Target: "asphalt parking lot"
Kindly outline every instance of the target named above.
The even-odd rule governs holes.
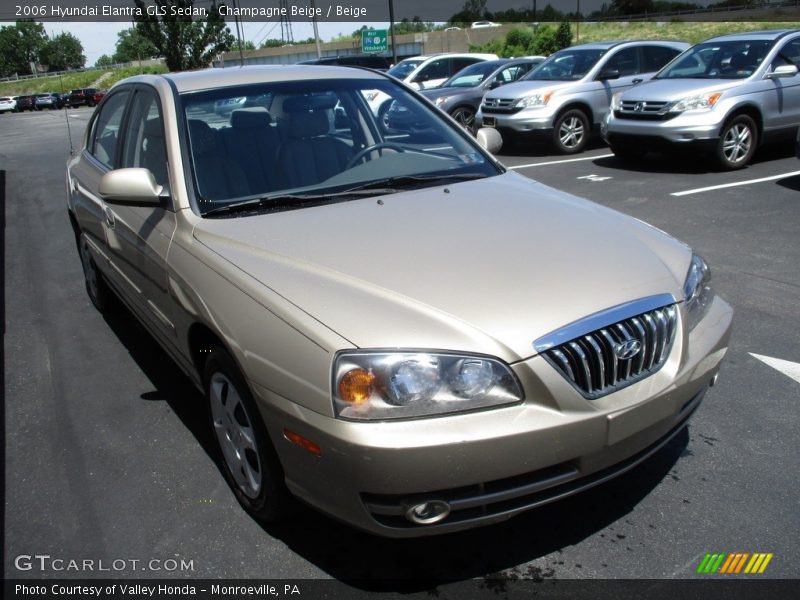
[[[345,587],[368,590],[422,591],[435,580],[445,598],[449,587],[468,579],[692,578],[706,552],[774,553],[764,578],[800,578],[800,500],[796,478],[800,457],[800,241],[800,165],[790,144],[764,148],[749,169],[731,173],[716,172],[697,159],[652,156],[634,166],[623,164],[598,142],[578,157],[554,156],[544,147],[505,147],[500,161],[519,173],[642,219],[692,245],[711,264],[716,290],[736,309],[732,343],[721,376],[685,432],[641,466],[607,484],[502,524],[469,532],[423,540],[382,540],[353,530],[303,507],[295,521],[266,529],[245,515],[222,478],[203,413],[201,397],[140,327],[123,311],[104,318],[93,309],[84,291],[80,264],[66,215],[63,166],[69,151],[67,121],[76,148],[91,109],[0,116],[0,169],[6,169],[5,294],[6,512],[5,577],[144,577],[336,579]],[[71,572],[18,562],[20,555],[45,555],[66,560],[125,561],[118,572]],[[536,261],[559,248],[542,248]],[[624,265],[620,265],[620,285],[624,285]]]

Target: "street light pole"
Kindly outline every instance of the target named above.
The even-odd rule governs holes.
[[[391,41],[392,47],[392,60],[393,64],[397,64],[397,54],[395,40],[394,17],[394,13],[393,0],[389,0],[389,13],[390,25],[389,23]]]
[[[313,27],[317,59],[321,58],[321,50],[316,13],[315,1],[311,0],[310,3],[312,10],[312,15]]]

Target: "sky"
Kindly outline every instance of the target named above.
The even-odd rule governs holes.
[[[45,28],[49,37],[68,31],[81,40],[87,60],[86,66],[92,66],[102,54],[113,55],[119,31],[132,27],[130,22],[77,22],[67,23],[45,22]],[[265,39],[280,38],[280,22],[276,20],[271,22],[251,22],[243,23],[244,30],[243,39],[252,41],[257,45]],[[388,23],[342,22],[320,22],[318,26],[321,41],[327,41],[340,34],[348,34],[364,25],[368,27],[388,27]],[[296,23],[292,22],[293,39],[305,39],[313,37],[313,25],[309,22]],[[229,26],[235,34],[232,22]]]

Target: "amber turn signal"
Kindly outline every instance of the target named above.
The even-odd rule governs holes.
[[[373,386],[375,378],[373,374],[363,369],[358,368],[345,373],[341,378],[338,385],[338,394],[340,399],[351,404],[363,404],[369,399],[373,392]]]
[[[321,457],[321,449],[317,444],[290,430],[284,429],[283,432],[285,439],[304,449],[310,453],[318,457]]]

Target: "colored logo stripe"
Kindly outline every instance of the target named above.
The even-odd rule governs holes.
[[[773,557],[773,553],[756,553],[752,554],[739,552],[740,553],[706,553],[696,571],[699,574],[737,574],[741,573],[750,574],[762,574]]]

